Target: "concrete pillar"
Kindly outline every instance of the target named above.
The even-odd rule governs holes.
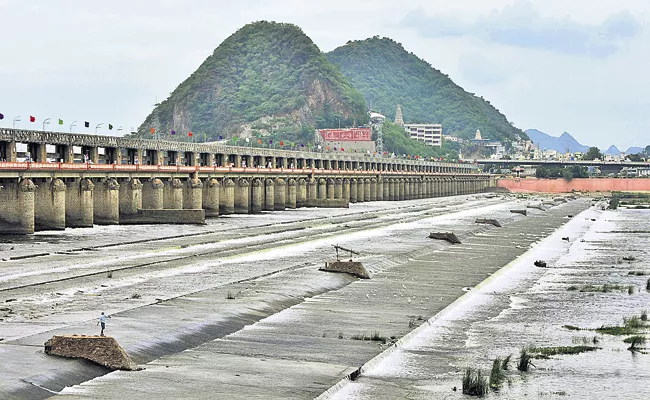
[[[138,210],[144,208],[143,205],[144,200],[143,193],[144,185],[137,178],[133,178],[119,184],[119,215],[123,215],[134,216],[138,214]],[[158,204],[162,208],[161,196],[162,192],[162,182],[159,181],[161,186],[157,190],[159,197],[157,206]],[[98,196],[96,192],[94,196]],[[153,193],[151,193],[151,194],[153,198]]]
[[[47,230],[61,230],[65,229],[65,193],[66,187],[62,180],[55,178],[49,178],[38,183],[35,188],[34,197],[34,229],[38,231]]]
[[[158,210],[163,209],[163,197],[164,185],[162,181],[156,178],[153,178],[148,180],[143,183],[142,192],[142,208],[147,209]]]
[[[304,178],[300,178],[297,182],[296,197],[296,207],[301,208],[299,207],[304,207],[306,206],[307,198],[307,183],[305,179]]]
[[[454,178],[452,178],[452,195],[454,195],[454,196],[459,194],[458,191],[458,181]]]
[[[382,182],[383,190],[383,196],[382,200],[385,201],[389,201],[391,200],[390,191],[390,184],[392,179],[390,178],[382,178],[383,184]]]
[[[165,181],[163,191],[163,209],[183,209],[183,184],[178,178],[173,178]]]
[[[250,188],[249,181],[245,178],[240,178],[236,180],[236,184],[234,187],[234,214],[248,214],[250,210],[250,204],[249,200]]]
[[[364,181],[364,202],[369,202],[371,198],[371,194],[372,190],[371,186],[371,182],[369,178],[365,178]]]
[[[203,199],[202,203],[204,208],[206,217],[215,217],[219,215],[220,201],[220,184],[218,180],[214,178],[208,178],[203,185],[202,193]]]
[[[296,180],[292,178],[290,178],[287,182],[287,189],[286,208],[291,209],[295,209],[297,206],[297,187]]]
[[[235,184],[233,180],[229,178],[224,178],[221,184],[221,188],[219,196],[220,204],[219,213],[222,215],[229,215],[235,213]]]
[[[358,185],[357,180],[356,178],[352,178],[351,180],[350,178],[350,193],[349,197],[350,199],[350,203],[357,203],[358,189]]]
[[[335,199],[335,183],[333,178],[328,178],[326,182],[326,198],[329,199]]]
[[[286,182],[281,178],[277,178],[275,181],[275,190],[274,197],[275,195],[274,206],[274,210],[281,211],[285,210],[286,204]]]
[[[424,198],[423,185],[423,181],[421,178],[417,178],[415,182],[415,189],[417,197],[417,199],[421,199]]]
[[[408,186],[408,199],[411,200],[415,199],[415,183],[413,178],[409,178],[408,180],[407,178]]]
[[[395,178],[390,178],[389,181],[389,196],[388,200],[393,201],[395,201],[399,199],[399,187],[398,183]]]
[[[98,164],[99,162],[99,158],[98,147],[91,147],[88,149],[89,161],[94,164]]]
[[[317,197],[318,199],[317,190],[317,182],[314,178],[310,178],[307,182],[307,196],[306,205],[309,207],[314,207],[316,203]]]
[[[383,191],[384,193],[383,186],[384,180],[381,176],[376,178],[372,178],[376,180],[375,195],[375,201],[383,201]]]
[[[36,156],[34,161],[41,163],[46,163],[47,161],[47,155],[46,144],[44,143],[31,143],[31,146],[34,146],[36,151]]]
[[[119,190],[120,186],[115,179],[108,179],[104,178],[95,182],[93,190],[93,222],[98,225],[118,225],[120,222],[120,194]]]
[[[346,178],[345,177],[342,181],[341,194],[341,198],[346,200],[350,203],[350,179]]]
[[[203,207],[202,203],[203,197],[202,191],[203,185],[200,179],[196,178],[192,178],[186,180],[183,191],[183,209],[202,209]]]
[[[16,145],[15,141],[7,141],[9,142],[0,141],[0,161],[12,162],[16,162]]]
[[[251,199],[250,201],[251,205],[250,212],[253,214],[257,214],[262,212],[264,204],[264,188],[262,180],[256,178],[252,180],[251,185]]]
[[[365,201],[365,183],[364,178],[358,178],[357,181],[357,203],[361,203]]]
[[[403,178],[398,178],[398,189],[397,200],[401,201],[405,200],[405,179]]]
[[[16,180],[0,180],[0,235],[23,234],[30,234],[34,233],[35,209],[35,198],[34,193],[36,188],[30,179]]]
[[[265,181],[265,198],[263,210],[268,211],[275,211],[275,196],[274,191],[275,187],[275,183],[273,179],[267,178]]]
[[[377,179],[373,177],[369,179],[369,201],[377,201]]]
[[[71,227],[75,228],[82,227],[92,227],[94,220],[94,210],[93,191],[94,185],[90,179],[82,178],[75,178],[66,182],[66,227]]]
[[[384,181],[383,177],[378,177],[380,178],[376,178],[376,193],[375,195],[376,201],[383,201],[384,197]]]
[[[336,178],[334,181],[334,197],[335,199],[339,199],[343,198],[343,180],[340,178]]]
[[[326,199],[327,197],[327,182],[325,178],[318,179],[317,199],[322,200]]]

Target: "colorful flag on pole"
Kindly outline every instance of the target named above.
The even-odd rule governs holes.
[[[294,147],[295,147],[295,143],[293,142],[291,142],[291,146]]]
[[[89,128],[90,124],[87,120],[86,122],[85,120],[84,125],[86,128]]]
[[[171,130],[171,135],[175,135],[176,133],[176,131],[175,130]]]
[[[219,137],[219,140],[223,140],[223,136],[221,134]]]
[[[282,141],[280,141],[280,146],[284,146],[284,142]]]
[[[188,133],[188,137],[192,137],[193,135],[191,131],[189,132]]]
[[[35,120],[35,117],[30,115],[29,119],[30,117],[30,122],[35,122],[36,118]]]
[[[260,139],[258,139],[258,144],[262,144],[262,140]]]
[[[155,128],[151,127],[150,129],[150,133],[153,134],[155,134]]]
[[[109,130],[112,130],[113,129],[113,125],[109,123],[108,126]]]
[[[272,144],[273,142],[273,140],[269,140],[269,144]]]
[[[58,119],[58,123],[59,125],[63,125],[64,121],[62,119]]]
[[[344,148],[340,148],[342,149],[340,150],[344,152],[346,150]]]
[[[304,148],[305,147],[304,144],[303,145],[301,142],[300,147]]]
[[[1,112],[0,115],[0,120],[4,119],[4,116]]]

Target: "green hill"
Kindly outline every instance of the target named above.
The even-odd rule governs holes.
[[[506,141],[511,141],[519,137],[526,138],[525,133],[511,125],[503,114],[485,100],[467,92],[457,85],[447,76],[413,54],[406,51],[399,43],[387,38],[375,37],[361,41],[351,41],[327,54],[330,61],[338,66],[342,72],[356,88],[360,90],[371,104],[373,109],[393,118],[398,104],[401,104],[405,123],[442,123],[444,134],[452,134],[465,138],[473,138],[476,130],[480,129],[484,138]]]
[[[169,139],[172,130],[176,130],[178,139],[187,139],[187,131],[192,131],[198,139],[215,140],[219,137],[270,135],[274,137],[280,135],[286,140],[308,140],[313,138],[313,128],[336,127],[340,121],[341,125],[352,125],[355,120],[360,124],[367,122],[367,110],[364,98],[328,60],[313,42],[295,25],[262,21],[246,25],[223,42],[201,65],[197,70],[171,93],[170,97],[158,105],[138,129],[138,136],[149,137],[150,128],[155,128],[158,134]]]

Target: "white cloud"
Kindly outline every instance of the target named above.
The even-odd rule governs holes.
[[[568,17],[559,18],[542,16],[530,1],[519,0],[513,5],[506,6],[501,10],[493,10],[468,23],[453,16],[437,13],[428,17],[421,7],[408,13],[402,22],[402,26],[413,28],[424,37],[442,37],[475,36],[489,42],[525,48],[542,49],[564,54],[576,54],[597,57],[606,57],[617,51],[624,40],[637,36],[641,30],[640,24],[629,11],[623,11],[610,15],[598,25],[581,24]]]

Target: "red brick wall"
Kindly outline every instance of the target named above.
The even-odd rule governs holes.
[[[510,178],[506,179],[499,179],[496,186],[510,189],[512,192],[539,192],[556,193],[571,192],[572,190],[593,192],[600,191],[650,191],[650,179],[642,178],[637,179],[619,178],[578,178],[568,181],[561,179],[529,179]]]

